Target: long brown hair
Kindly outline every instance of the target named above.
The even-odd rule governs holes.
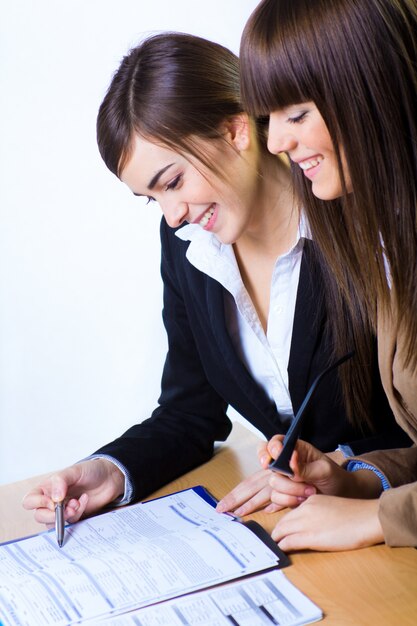
[[[312,194],[311,186],[299,168],[293,168],[294,182],[303,202],[313,233],[336,280],[336,289],[329,289],[330,297],[336,304],[336,311],[347,305],[358,328],[368,323],[376,328],[376,301],[380,307],[389,306],[390,292],[393,288],[399,305],[399,319],[407,338],[406,365],[417,368],[417,126],[416,122],[417,82],[417,6],[414,0],[263,0],[254,11],[246,25],[241,44],[241,87],[244,105],[251,113],[264,115],[292,104],[314,101],[328,128],[338,159],[340,176],[344,192],[341,198],[331,201],[321,201]],[[343,319],[336,315],[332,317],[338,352],[344,349]],[[354,194],[347,194],[340,156],[342,145]]]

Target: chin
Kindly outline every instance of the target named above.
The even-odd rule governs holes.
[[[217,235],[216,236],[216,237],[221,244],[226,245],[232,244],[235,243],[235,240],[230,238]]]
[[[235,243],[239,238],[240,237],[231,233],[216,233],[215,235],[219,242],[225,245],[231,245]]]
[[[341,189],[316,189],[313,184],[312,193],[319,199],[325,201],[330,201],[339,198],[343,195]]]

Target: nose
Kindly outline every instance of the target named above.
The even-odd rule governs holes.
[[[278,154],[282,152],[289,152],[295,148],[297,142],[295,137],[279,114],[274,112],[270,114],[269,121],[267,146],[269,151],[273,154]]]
[[[181,225],[185,220],[188,213],[188,204],[184,202],[165,202],[160,205],[165,218],[167,223],[171,228],[175,228]]]

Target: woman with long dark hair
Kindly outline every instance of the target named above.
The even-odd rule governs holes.
[[[269,115],[268,147],[273,154],[285,153],[290,159],[294,183],[312,230],[312,236],[323,254],[324,270],[336,279],[327,283],[326,295],[337,355],[346,349],[345,314],[348,310],[355,327],[367,322],[377,331],[380,371],[383,384],[398,423],[417,443],[417,69],[417,6],[414,0],[262,0],[250,18],[243,34],[241,49],[242,90],[245,107],[254,115]],[[371,453],[360,462],[349,463],[346,469],[359,469],[359,477],[334,465],[310,446],[300,441],[292,462],[297,474],[294,482],[275,475],[272,499],[281,506],[296,507],[279,522],[273,534],[284,549],[315,548],[322,549],[353,548],[386,540],[389,545],[417,545],[417,447]],[[319,493],[297,507],[295,485],[299,479],[302,493],[309,482]],[[279,455],[282,438],[274,438],[262,452],[266,464],[269,454]]]

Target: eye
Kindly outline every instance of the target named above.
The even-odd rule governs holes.
[[[147,204],[152,203],[150,202],[154,202],[156,201],[154,197],[150,196],[147,196]]]
[[[307,112],[305,111],[294,117],[288,117],[287,121],[292,124],[294,124],[301,123],[304,119],[307,114]]]
[[[171,181],[166,185],[166,190],[171,190],[175,189],[180,181],[181,177],[181,174],[180,174],[177,176]]]

